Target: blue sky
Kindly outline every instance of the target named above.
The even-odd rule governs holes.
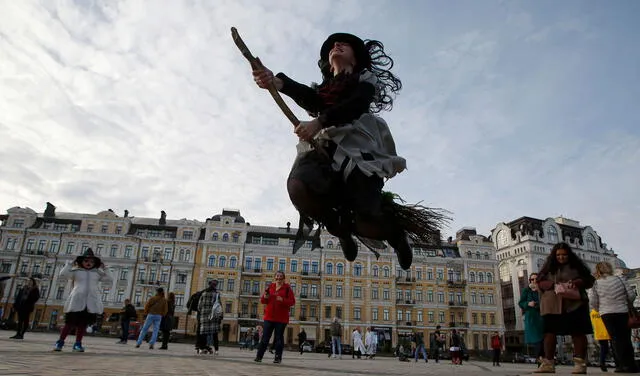
[[[285,191],[285,180],[294,157],[296,140],[288,123],[266,92],[254,88],[248,66],[230,40],[229,27],[236,26],[251,49],[268,66],[306,83],[321,79],[316,64],[320,45],[331,32],[344,31],[383,42],[404,85],[392,112],[382,114],[392,128],[399,153],[407,159],[409,168],[386,185],[409,201],[447,208],[455,214],[449,234],[464,226],[473,226],[486,235],[498,223],[525,215],[542,218],[562,215],[592,226],[631,266],[640,266],[634,236],[638,229],[640,165],[640,49],[637,42],[640,2],[634,1],[261,1],[77,1],[6,1],[0,3],[0,206],[28,206],[40,211],[49,200],[62,211],[94,213],[108,208],[138,216],[156,216],[164,209],[170,218],[205,219],[227,207],[236,208],[253,224],[278,225],[298,220]]]

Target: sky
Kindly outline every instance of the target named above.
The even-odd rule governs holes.
[[[157,217],[165,209],[168,218],[205,220],[227,208],[239,209],[250,224],[282,226],[288,221],[297,225],[297,214],[286,194],[286,178],[296,153],[293,129],[267,92],[254,86],[249,66],[230,39],[230,27],[235,26],[253,53],[269,68],[307,84],[321,80],[317,62],[321,43],[333,32],[351,32],[365,39],[379,39],[395,62],[394,72],[404,83],[391,111],[380,114],[391,127],[399,154],[407,159],[408,169],[387,182],[385,187],[409,201],[451,210],[454,220],[445,232],[449,235],[467,225],[486,235],[499,223],[527,216],[543,219],[562,215],[593,227],[630,267],[640,267],[636,238],[640,208],[640,85],[639,2],[634,0],[602,1],[431,1],[187,0],[22,1],[0,0],[0,212],[18,205],[42,212],[48,200],[65,212],[95,213],[110,208],[121,215],[126,208],[133,217]],[[287,99],[301,120],[309,116]]]

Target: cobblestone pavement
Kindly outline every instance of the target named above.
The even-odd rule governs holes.
[[[470,361],[461,366],[455,366],[443,361],[437,364],[431,360],[427,365],[423,362],[400,362],[396,359],[380,357],[373,360],[355,359],[345,355],[342,359],[329,359],[326,354],[285,352],[283,363],[278,365],[271,363],[274,356],[267,352],[262,364],[254,363],[255,352],[229,347],[222,347],[218,356],[195,354],[191,344],[170,343],[168,351],[148,349],[146,342],[137,350],[133,341],[126,345],[115,344],[116,338],[87,337],[84,342],[86,353],[72,353],[71,349],[74,338],[70,336],[62,353],[53,352],[52,348],[57,336],[53,334],[27,333],[25,340],[11,340],[12,331],[0,331],[0,376],[26,375],[51,376],[79,374],[83,376],[102,375],[126,375],[147,376],[178,375],[182,376],[201,375],[281,376],[296,375],[408,375],[494,375],[510,376],[531,374],[534,366],[521,364],[504,364],[500,367],[492,367],[491,363]],[[559,367],[557,373],[569,375],[571,368]],[[590,368],[589,373],[602,373],[596,368]]]

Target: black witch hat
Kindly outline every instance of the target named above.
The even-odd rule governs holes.
[[[346,33],[334,33],[328,37],[326,41],[323,44],[320,51],[320,59],[318,64],[322,72],[325,77],[331,76],[329,62],[329,54],[335,43],[338,42],[346,43],[350,45],[354,52],[354,56],[356,60],[356,65],[355,70],[358,71],[365,69],[370,68],[371,64],[371,57],[364,41],[360,38],[352,34]]]
[[[99,268],[102,264],[101,259],[95,255],[92,249],[91,248],[87,248],[83,253],[83,254],[79,256],[75,259],[75,263],[79,266],[81,266],[83,261],[87,258],[91,258],[94,259],[94,268]]]

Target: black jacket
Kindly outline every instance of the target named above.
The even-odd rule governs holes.
[[[20,312],[31,312],[34,310],[36,302],[40,299],[40,293],[38,288],[32,288],[22,287],[19,291],[17,295],[14,303],[14,307],[15,311]]]

